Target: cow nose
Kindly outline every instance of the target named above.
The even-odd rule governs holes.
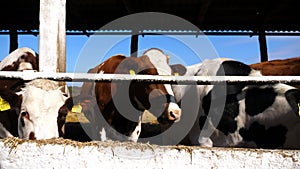
[[[29,136],[29,140],[36,140],[35,133],[34,132],[30,132]]]
[[[181,110],[177,104],[171,102],[169,105],[168,110],[168,117],[167,117],[169,121],[179,122],[178,121],[180,120],[181,114]]]
[[[23,112],[22,111],[21,116],[25,118],[30,119],[29,114],[28,112]]]
[[[30,119],[29,114],[28,112],[22,112],[21,114],[21,118],[20,119],[22,127],[26,126],[25,125],[25,123],[24,119],[30,120],[28,119]]]
[[[173,110],[169,111],[169,115],[168,119],[171,121],[178,122],[180,120],[181,114],[181,110],[180,109],[178,110]]]

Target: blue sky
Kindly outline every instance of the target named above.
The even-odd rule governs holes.
[[[139,37],[139,56],[145,50],[152,47],[156,47],[161,49],[171,56],[171,63],[181,63],[186,65],[190,65],[198,63],[205,59],[210,59],[218,57],[223,57],[230,58],[241,61],[247,64],[260,62],[260,55],[257,35],[250,38],[249,36],[186,36],[171,36],[147,35],[149,36]],[[67,52],[67,72],[85,72],[90,68],[95,66],[114,54],[124,54],[128,56],[130,51],[130,36],[111,35],[91,36],[68,35],[66,48]],[[300,37],[294,36],[268,36],[267,41],[269,57],[269,60],[291,58],[300,56]],[[19,35],[19,47],[29,47],[38,52],[38,36],[28,35]],[[8,55],[9,45],[9,35],[0,35],[0,60],[1,60]]]

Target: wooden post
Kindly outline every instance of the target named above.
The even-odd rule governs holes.
[[[66,0],[40,0],[40,27],[39,50],[39,68],[41,72],[65,72],[66,70],[66,27],[65,23],[66,13]]]
[[[260,47],[261,61],[261,62],[268,61],[268,55],[267,48],[266,35],[264,30],[262,29],[261,28],[258,32],[259,43]]]
[[[9,53],[10,53],[17,49],[18,47],[18,35],[17,30],[13,29],[10,29],[10,44]]]

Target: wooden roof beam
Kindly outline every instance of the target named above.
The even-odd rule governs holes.
[[[201,6],[198,14],[197,25],[195,26],[201,27],[201,25],[205,18],[207,12],[209,8],[209,7],[214,0],[202,0],[201,2]]]
[[[289,6],[289,1],[291,0],[280,0],[278,1],[276,2],[278,3],[272,3],[272,5],[267,8],[265,15],[263,19],[263,23],[267,23],[270,19],[274,19],[273,17],[275,16],[273,15],[283,9],[287,9]]]
[[[127,13],[130,14],[134,13],[135,11],[135,9],[133,5],[132,6],[132,1],[130,0],[121,0],[123,5],[126,10]]]

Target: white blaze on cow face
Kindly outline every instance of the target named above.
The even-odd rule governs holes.
[[[20,112],[18,124],[18,132],[20,138],[29,139],[47,139],[57,137],[59,136],[57,122],[58,112],[60,108],[64,103],[67,98],[63,94],[60,89],[57,83],[53,81],[40,79],[27,83],[20,93],[22,96],[21,112]]]
[[[156,68],[159,75],[172,75],[172,71],[169,65],[168,64],[169,56],[165,55],[161,50],[154,48],[152,49],[150,49],[145,52],[144,55],[147,55],[150,60],[150,61],[154,66]],[[171,120],[175,120],[175,122],[179,121],[181,116],[181,110],[177,104],[172,102],[170,102],[170,103],[167,110],[169,115],[171,115],[168,117],[173,119]],[[166,90],[171,97],[174,97],[174,94],[172,88],[170,84],[164,84]]]

